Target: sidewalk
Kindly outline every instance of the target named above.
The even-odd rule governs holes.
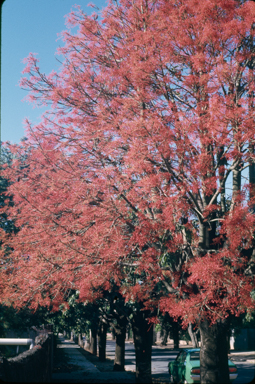
[[[60,366],[60,371],[52,373],[52,383],[135,383],[135,377],[127,372],[102,372],[86,359],[86,357],[80,352],[81,348],[76,344],[72,341],[63,339],[65,337],[59,336],[60,342],[57,347],[63,349],[66,357],[68,361],[67,368],[70,367],[71,370],[65,369]]]

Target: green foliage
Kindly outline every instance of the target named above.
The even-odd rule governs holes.
[[[55,324],[56,320],[59,315],[58,313],[49,312],[48,308],[44,307],[39,307],[37,311],[33,312],[27,307],[17,310],[12,306],[8,306],[0,305],[0,337],[3,338],[7,336],[9,331],[13,331],[16,337],[24,337],[22,332],[25,332],[33,326],[34,327],[39,328],[43,325],[51,324]],[[7,358],[11,357],[16,356],[16,346],[0,346],[0,352]],[[23,352],[30,347],[19,346],[19,353]]]
[[[230,319],[231,319],[230,324],[230,329],[234,329],[235,336],[240,334],[242,329],[247,328],[255,328],[255,312],[247,312],[237,317],[235,316],[231,316]]]
[[[25,331],[32,326],[37,326],[41,325],[41,321],[42,319],[39,313],[32,313],[29,308],[24,308],[19,311],[12,306],[8,307],[0,304],[0,337],[5,337],[7,332],[10,330],[14,331],[18,335]]]
[[[60,305],[58,312],[48,314],[46,319],[47,323],[52,324],[53,328],[56,332],[62,332],[65,330],[69,331],[74,330],[75,334],[81,333],[85,333],[89,336],[89,331],[91,324],[95,321],[96,313],[95,308],[93,309],[90,303],[86,303],[78,302],[79,293],[74,291],[75,292],[70,292],[69,296],[67,300],[69,306],[68,310],[64,304]]]

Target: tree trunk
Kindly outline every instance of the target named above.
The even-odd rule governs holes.
[[[178,322],[175,322],[175,320],[172,324],[173,337],[174,345],[174,349],[178,349],[179,347],[179,326]]]
[[[85,339],[85,343],[84,348],[85,349],[89,351],[91,351],[91,334],[90,337]]]
[[[115,340],[116,338],[115,329],[113,325],[112,330],[112,340]]]
[[[91,334],[90,347],[91,349],[90,350],[92,354],[97,355],[97,327],[93,327],[91,330]]]
[[[163,331],[163,337],[161,343],[162,346],[166,346],[167,345],[167,341],[169,333],[168,329],[164,328]]]
[[[151,361],[152,345],[153,329],[153,325],[148,323],[147,319],[148,311],[143,311],[139,310],[134,313],[133,320],[133,330],[135,346],[136,360],[136,383],[152,383],[151,370]]]
[[[133,339],[132,338],[132,331],[129,323],[127,326],[127,332],[126,330],[127,338],[126,336],[127,340]]]
[[[252,200],[255,196],[255,165],[254,161],[250,160],[249,163],[249,174],[250,192],[250,199]],[[255,153],[255,146],[254,144],[250,144],[249,147],[249,151],[251,155],[254,155]],[[255,213],[255,203],[253,206],[253,213]]]
[[[233,169],[232,173],[233,177],[232,184],[232,197],[230,211],[232,211],[233,210],[236,203],[236,198],[241,188],[241,170],[240,172],[241,165],[240,161],[239,161],[235,169]]]
[[[201,343],[200,358],[201,378],[201,383],[205,384],[218,383],[230,383],[229,377],[228,358],[228,348],[227,337],[229,325],[228,318],[224,321],[217,321],[217,323],[210,326],[209,322],[207,320],[203,321],[200,325]]]
[[[107,325],[104,321],[100,321],[98,332],[98,337],[99,355],[99,361],[103,362],[106,358],[106,345],[107,329]]]
[[[152,345],[156,345],[157,337],[157,335],[155,329],[155,325],[153,325],[153,334]]]
[[[78,335],[78,344],[82,349],[84,346],[82,335],[80,332]]]
[[[233,193],[234,195],[240,191],[241,187],[241,173],[239,169],[240,167],[238,163],[238,168],[233,169],[232,174],[233,172]]]
[[[192,326],[191,322],[190,324],[189,322],[188,328],[188,332],[192,342],[193,348],[198,348],[198,343],[196,335],[193,331]]]
[[[125,316],[124,315],[120,315],[117,319],[117,324],[115,325],[116,345],[115,350],[114,371],[124,371],[125,369],[125,344],[126,328],[127,320]]]
[[[220,196],[220,200],[221,210],[222,214],[225,214],[226,210],[226,201],[225,196],[226,190],[224,178],[225,174],[224,165],[228,164],[227,163],[226,159],[224,156],[224,146],[221,146],[217,154],[217,159],[219,166],[219,179],[221,190]]]
[[[215,239],[216,231],[216,227],[215,222],[211,223],[211,227],[209,227],[208,223],[203,223],[205,222],[200,221],[199,226],[199,245],[202,249],[202,254],[204,254],[206,249],[215,248],[215,244],[214,246],[213,241]],[[212,219],[215,218],[215,214],[213,214],[211,215]]]

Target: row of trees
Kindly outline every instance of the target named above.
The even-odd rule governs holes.
[[[83,303],[79,302],[79,293],[70,291],[69,296],[66,300],[69,307],[68,309],[61,305],[58,311],[54,312],[50,311],[48,307],[40,307],[33,313],[28,307],[24,307],[18,311],[12,306],[0,305],[0,317],[1,321],[0,334],[1,337],[10,337],[10,331],[17,337],[27,337],[31,330],[36,331],[46,328],[47,330],[49,325],[56,336],[60,332],[64,333],[68,338],[72,338],[84,348],[99,356],[100,361],[104,361],[106,357],[106,333],[111,331],[112,337],[116,343],[114,369],[120,371],[125,370],[125,339],[134,340],[132,329],[140,326],[135,321],[133,314],[137,309],[137,303],[132,303],[125,304],[123,298],[116,294],[115,290],[105,292],[102,298],[93,303]],[[181,321],[175,322],[166,311],[165,315],[159,312],[157,317],[159,322],[153,329],[153,341],[147,338],[147,342],[140,347],[145,348],[151,348],[150,344],[160,340],[158,338],[160,332],[161,345],[166,345],[169,337],[173,340],[174,348],[179,349],[179,340],[185,340],[187,343],[191,341],[194,348],[197,348],[200,337],[198,328],[193,328],[190,322],[188,329],[181,329]],[[241,316],[237,318],[232,316],[230,325],[231,331],[228,336],[229,349],[230,347],[230,337],[233,330],[237,336],[243,328],[254,327],[255,317]],[[0,353],[4,353],[7,357],[15,355],[15,348],[6,348],[2,345]],[[139,345],[135,342],[135,346],[139,351]],[[87,335],[84,341],[83,335]],[[138,358],[138,368],[140,363]]]
[[[13,159],[11,166],[2,167],[3,176],[10,181],[8,193],[13,203],[4,205],[1,212],[19,228],[18,233],[2,231],[1,270],[1,297],[4,302],[21,306],[29,302],[34,309],[39,305],[47,305],[57,310],[71,288],[79,291],[79,300],[93,302],[115,287],[125,303],[138,303],[134,316],[141,325],[146,319],[147,327],[140,327],[134,332],[138,339],[143,337],[143,330],[150,332],[148,321],[156,322],[157,310],[167,312],[175,319],[181,318],[184,327],[191,323],[199,327],[202,340],[201,351],[201,382],[229,382],[226,336],[229,326],[230,315],[236,316],[254,309],[255,152],[254,77],[255,50],[254,41],[255,2],[236,0],[216,0],[200,2],[193,0],[140,0],[133,2],[123,0],[119,2],[111,1],[100,15],[86,16],[79,7],[67,17],[67,30],[62,35],[64,46],[59,48],[62,64],[59,71],[46,75],[40,71],[37,57],[29,54],[20,85],[30,91],[28,99],[36,105],[50,106],[38,126],[27,121],[27,141],[11,148]],[[138,378],[148,377],[150,367],[148,355]]]

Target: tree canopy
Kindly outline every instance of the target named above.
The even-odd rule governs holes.
[[[27,140],[20,146],[11,147],[15,158],[2,174],[10,181],[9,193],[13,196],[13,205],[2,208],[21,230],[14,235],[1,231],[3,241],[13,249],[12,257],[7,264],[3,261],[1,295],[2,299],[21,305],[29,300],[34,306],[54,303],[57,309],[68,289],[78,289],[80,301],[97,296],[96,286],[110,287],[111,280],[121,287],[121,293],[128,300],[143,300],[149,307],[155,300],[151,294],[160,286],[163,293],[159,307],[176,317],[181,316],[185,323],[208,319],[212,322],[255,308],[251,293],[254,288],[254,240],[255,218],[254,139],[255,135],[254,114],[254,27],[255,5],[253,1],[217,0],[200,2],[193,0],[154,1],[140,0],[134,2],[123,0],[110,2],[100,15],[86,16],[78,6],[67,18],[67,30],[61,34],[64,44],[58,51],[62,61],[60,70],[47,75],[40,71],[38,59],[31,53],[26,60],[21,86],[29,91],[28,100],[38,105],[48,105],[48,109],[37,126],[27,121]],[[26,165],[22,167],[19,158],[25,154]],[[5,260],[4,247],[1,257]]]

